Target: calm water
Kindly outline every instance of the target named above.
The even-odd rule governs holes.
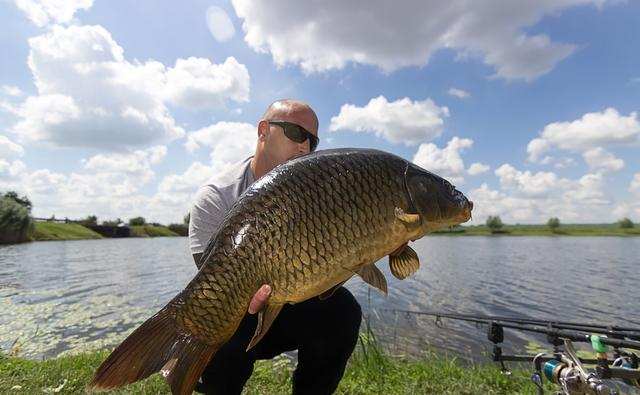
[[[389,279],[389,296],[385,298],[376,290],[371,290],[358,279],[351,279],[347,285],[356,295],[369,318],[374,331],[394,352],[415,354],[428,345],[467,356],[488,348],[483,329],[445,319],[445,328],[434,326],[434,319],[396,313],[392,309],[425,310],[444,310],[460,312],[582,321],[604,321],[614,324],[640,326],[640,309],[638,305],[638,285],[640,281],[640,238],[587,237],[428,237],[413,244],[423,263],[419,272],[408,280],[398,281],[389,274],[386,259],[377,264]],[[49,357],[69,352],[116,344],[185,286],[196,272],[184,238],[156,238],[152,239],[114,239],[32,243],[0,247],[0,346],[4,351],[17,346],[21,355],[32,358]],[[544,340],[507,330],[508,347],[521,349],[527,342]]]

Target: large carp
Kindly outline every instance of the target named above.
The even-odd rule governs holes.
[[[275,168],[248,188],[230,210],[211,239],[203,255],[201,268],[185,289],[123,341],[98,369],[89,387],[96,389],[110,389],[134,382],[161,370],[175,395],[191,393],[204,368],[216,351],[233,335],[247,311],[250,300],[262,284],[270,284],[272,289],[268,303],[259,315],[257,328],[248,348],[253,347],[267,332],[284,304],[301,302],[315,296],[326,298],[338,287],[354,275],[359,275],[364,281],[386,293],[386,279],[374,263],[408,242],[422,237],[428,232],[467,221],[471,218],[472,203],[447,181],[397,156],[377,150],[359,149],[338,149],[317,152],[291,160]],[[417,254],[408,246],[389,258],[391,273],[401,280],[416,271],[419,265]]]

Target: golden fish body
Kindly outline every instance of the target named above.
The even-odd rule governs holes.
[[[180,362],[200,364],[200,359],[207,359],[233,335],[246,313],[250,299],[262,284],[270,284],[272,291],[267,306],[260,314],[258,327],[249,347],[255,345],[264,335],[284,304],[300,302],[321,294],[328,296],[332,289],[357,274],[370,284],[386,292],[386,280],[373,263],[392,252],[408,241],[419,238],[429,231],[466,221],[470,218],[472,204],[447,181],[420,168],[395,155],[375,150],[339,149],[318,152],[295,159],[277,167],[248,188],[234,205],[210,240],[202,258],[202,268],[183,291],[145,325],[161,314],[163,320],[174,323],[178,335],[190,339],[184,351],[171,344],[171,339],[165,340],[173,350],[152,363],[163,368],[175,392],[187,391],[200,372],[174,373]],[[406,251],[391,263],[392,273],[401,279],[418,269],[417,255],[407,246]],[[99,371],[93,383],[109,381],[100,377],[108,375]]]
[[[270,284],[272,288],[269,304],[297,303],[319,294],[353,276],[358,269],[387,255],[405,242],[419,235],[420,227],[403,224],[395,215],[396,207],[408,210],[410,203],[403,184],[403,176],[407,163],[400,158],[374,151],[339,150],[295,160],[279,167],[252,185],[237,202],[204,253],[204,266],[184,292],[185,305],[178,315],[178,321],[203,341],[218,344],[225,342],[233,333],[246,311],[251,297],[262,284]]]

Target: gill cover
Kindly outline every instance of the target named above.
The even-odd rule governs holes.
[[[411,164],[410,162],[407,162],[404,172],[403,179],[404,186],[408,199],[409,206],[407,212],[410,214],[419,214],[416,207],[414,197],[409,186],[408,177],[409,179],[409,171]]]

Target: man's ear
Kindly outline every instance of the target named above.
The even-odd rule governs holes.
[[[258,124],[258,140],[260,141],[264,141],[269,130],[269,125],[268,121],[264,120],[260,120]]]

